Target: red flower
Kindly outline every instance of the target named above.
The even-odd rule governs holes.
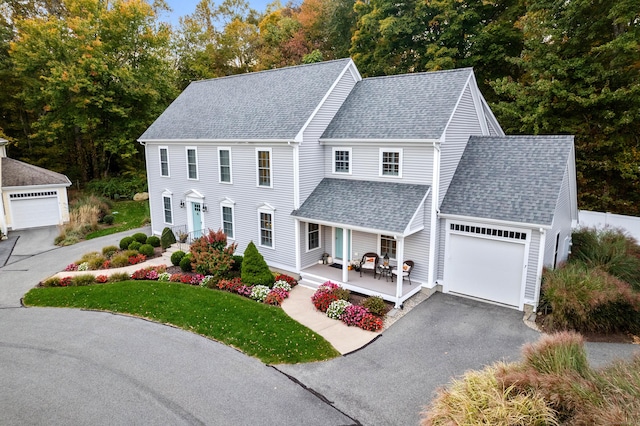
[[[362,319],[359,325],[359,327],[365,330],[370,331],[378,331],[382,329],[384,324],[382,320],[378,317],[368,312]]]
[[[106,283],[108,280],[108,276],[104,275],[100,275],[96,276],[96,282],[101,283]]]

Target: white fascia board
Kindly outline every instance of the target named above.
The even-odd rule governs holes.
[[[530,229],[550,229],[553,227],[550,225],[544,225],[532,223],[527,223],[493,219],[479,217],[473,216],[467,216],[447,214],[440,213],[438,216],[441,218],[448,219],[465,221],[469,221],[481,223],[495,224],[500,225],[506,226],[523,228]]]
[[[404,233],[382,229],[370,228],[358,226],[349,225],[342,223],[320,220],[315,219],[311,218],[307,218],[303,216],[294,216],[294,218],[300,221],[305,222],[314,223],[326,226],[342,228],[366,233],[374,234],[378,234],[400,236],[406,236]]]
[[[400,139],[396,138],[390,139],[352,139],[342,138],[338,139],[332,138],[322,138],[319,140],[321,145],[332,146],[342,146],[350,144],[354,144],[373,145],[377,144],[387,146],[407,144],[413,144],[430,145],[434,143],[439,143],[440,139]]]
[[[324,105],[329,96],[332,94],[335,88],[342,78],[352,65],[355,66],[352,60],[350,60],[333,83],[329,90],[325,94],[322,99],[309,117],[298,133],[295,138],[295,142],[302,143],[303,139],[303,135],[306,130],[310,124]]]
[[[431,192],[431,188],[430,186],[425,195],[414,212],[411,219],[410,220],[405,229],[403,235],[408,236],[418,231],[416,230],[410,231],[411,224],[416,220],[417,215],[420,210],[421,207],[424,206],[426,200]],[[418,228],[423,229],[424,229],[424,222],[423,225]]]
[[[291,138],[285,139],[253,139],[247,138],[245,139],[162,139],[138,140],[142,144],[185,144],[199,144],[203,143],[226,144],[291,144],[295,140]]]
[[[73,184],[70,182],[66,183],[51,184],[39,185],[16,186],[8,187],[2,187],[2,192],[28,191],[35,191],[43,189],[54,189],[65,188],[70,186]]]

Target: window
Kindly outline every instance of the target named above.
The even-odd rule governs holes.
[[[169,175],[169,169],[168,148],[166,147],[160,147],[159,150],[160,166],[161,176],[166,177],[170,176]]]
[[[186,148],[187,157],[188,179],[194,180],[198,180],[197,157],[197,153],[196,148]]]
[[[389,176],[402,177],[402,149],[380,149],[380,176]]]
[[[172,206],[171,197],[166,195],[163,195],[163,204],[164,218],[164,222],[168,224],[172,224]]]
[[[311,223],[307,223],[307,234],[308,240],[307,247],[307,251],[311,251],[320,247],[320,228],[319,224]]]
[[[223,231],[229,239],[234,239],[234,222],[233,218],[234,216],[233,211],[233,207],[229,205],[221,205],[222,229]]]
[[[257,157],[257,173],[258,171],[257,182],[258,186],[268,187],[272,187],[271,176],[271,149],[256,149]]]
[[[350,168],[351,160],[351,148],[333,148],[333,162],[334,166],[333,173],[351,174],[351,166]]]
[[[380,252],[383,258],[385,254],[388,254],[389,258],[394,259],[396,258],[396,240],[391,236],[381,235],[380,240]]]
[[[219,162],[219,181],[222,183],[232,183],[231,166],[231,152],[229,148],[218,148]]]
[[[261,246],[273,248],[273,217],[272,213],[262,211],[259,213],[260,221],[260,244]]]

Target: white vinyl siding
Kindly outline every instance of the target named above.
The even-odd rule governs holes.
[[[219,179],[219,183],[232,183],[232,164],[231,149],[226,147],[219,147],[218,150]]]
[[[398,149],[380,148],[380,158],[379,162],[380,166],[379,173],[381,177],[402,177],[402,149]]]
[[[164,221],[165,224],[173,224],[173,218],[172,201],[170,196],[168,195],[163,195],[162,198],[163,205]]]
[[[546,235],[544,261],[544,266],[549,267],[553,267],[554,259],[556,234],[559,235],[559,242],[557,263],[566,261],[568,253],[567,241],[571,236],[571,201],[569,183],[569,173],[567,165],[564,175],[560,192],[554,214],[552,229],[548,230]]]
[[[310,251],[318,249],[321,247],[320,225],[315,223],[307,223],[307,251]]]
[[[272,160],[271,156],[272,152],[270,148],[267,149],[259,148],[257,150],[256,148],[257,184],[260,187],[267,187],[271,188],[273,186],[272,181]]]
[[[351,148],[332,148],[333,168],[333,173],[338,174],[351,174],[351,170],[352,152]]]
[[[159,147],[160,170],[160,175],[163,177],[170,177],[169,156],[168,151],[168,147],[164,146],[165,147]]]
[[[194,147],[187,147],[186,150],[187,174],[187,178],[190,180],[198,180],[198,168],[197,149]]]

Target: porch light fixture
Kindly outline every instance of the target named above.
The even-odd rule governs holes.
[[[185,208],[185,200],[180,200],[180,208]]]
[[[383,258],[383,264],[385,267],[389,265],[389,258],[388,253],[385,253],[384,257]]]
[[[207,212],[208,211],[208,207],[205,203],[202,208],[203,212]]]

